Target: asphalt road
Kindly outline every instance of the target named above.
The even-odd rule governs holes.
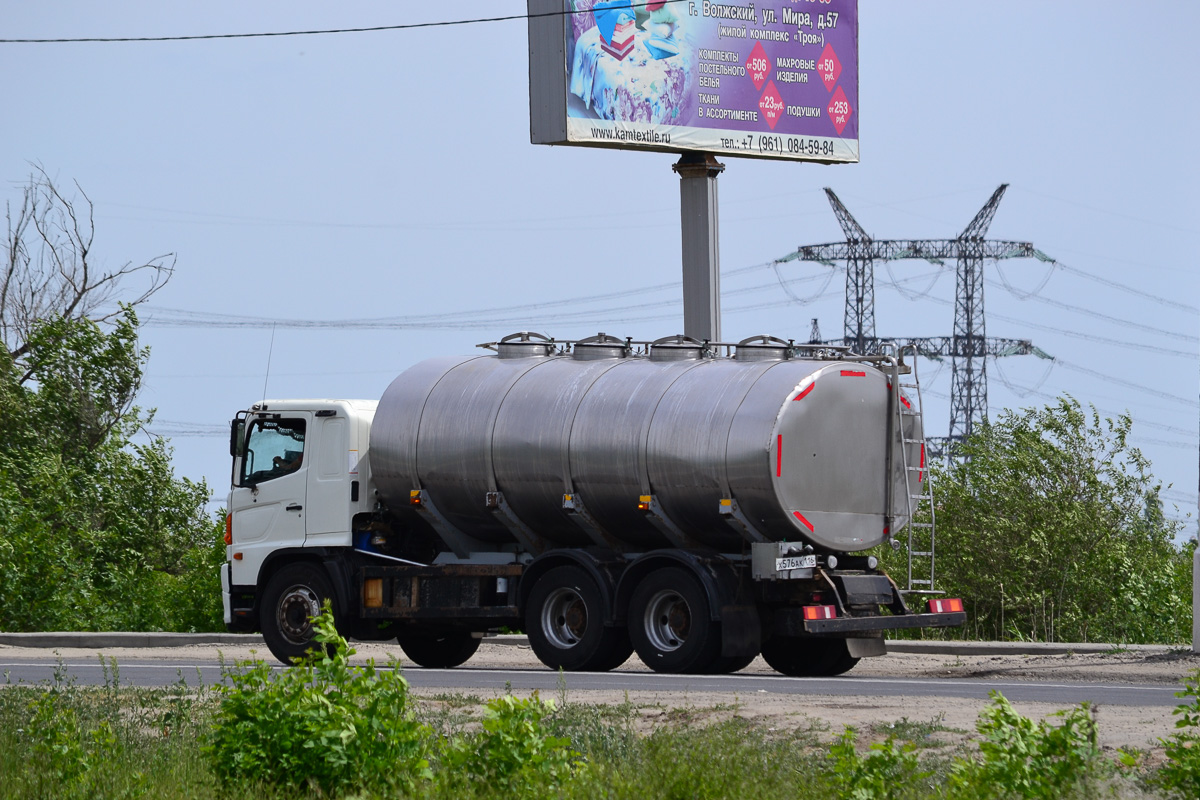
[[[1176,706],[1178,685],[1145,685],[1075,682],[1065,683],[942,678],[856,677],[853,673],[836,678],[790,678],[776,675],[742,674],[719,676],[683,676],[619,670],[607,673],[566,673],[563,678],[569,691],[605,690],[614,691],[719,693],[744,696],[754,693],[793,695],[908,697],[951,697],[987,700],[989,690],[1000,690],[1010,701],[1041,702],[1069,705],[1087,701],[1097,704],[1133,706]],[[559,674],[546,669],[496,669],[461,667],[456,669],[428,669],[407,665],[404,673],[413,687],[489,694],[507,689],[524,693],[535,689],[547,694],[559,690]],[[119,683],[126,686],[165,687],[182,681],[190,686],[211,685],[222,680],[219,662],[190,660],[123,661],[119,666]],[[35,684],[52,680],[59,663],[55,659],[10,657],[0,663],[0,673],[11,683]],[[81,685],[102,685],[106,678],[98,660],[63,662],[65,676]]]

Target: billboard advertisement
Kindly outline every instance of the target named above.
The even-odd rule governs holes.
[[[584,145],[674,152],[699,151],[741,156],[832,162],[858,162],[858,0],[758,0],[744,4],[701,0],[529,0],[531,137],[535,143]]]

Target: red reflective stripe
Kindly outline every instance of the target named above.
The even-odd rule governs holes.
[[[794,401],[798,401],[802,399],[808,395],[812,391],[815,386],[815,381],[813,381],[803,390],[794,398]]]
[[[841,376],[846,377],[865,377],[866,373],[863,371],[841,370]]]
[[[815,532],[815,529],[812,523],[808,520],[798,511],[794,511],[793,513],[796,518],[806,527],[811,531],[809,532]]]
[[[925,465],[925,444],[923,441],[920,447],[920,458],[918,476],[918,482],[920,483],[923,478],[923,472]]]
[[[782,435],[777,435],[777,459],[776,476],[781,478],[782,472]]]
[[[907,408],[911,409],[911,405],[909,401],[905,397],[901,395],[900,397],[901,401]]]

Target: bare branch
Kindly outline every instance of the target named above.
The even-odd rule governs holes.
[[[169,281],[176,264],[174,254],[162,254],[141,263],[127,262],[113,270],[93,263],[93,245],[95,230],[94,203],[77,182],[74,193],[66,195],[42,166],[36,163],[21,193],[19,204],[6,203],[7,226],[0,263],[0,340],[25,377],[23,383],[28,380],[27,366],[22,359],[29,354],[29,337],[39,321],[59,317],[108,322],[120,313],[114,302],[130,288],[129,283],[143,283],[142,289],[124,302],[134,307],[147,301]]]

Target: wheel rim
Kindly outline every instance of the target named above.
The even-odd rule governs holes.
[[[321,601],[316,592],[310,587],[303,585],[294,585],[286,590],[282,595],[277,608],[277,617],[278,629],[287,640],[295,644],[303,644],[308,642],[312,635],[311,618],[319,615],[321,611]]]
[[[574,589],[563,587],[554,590],[547,598],[542,608],[541,621],[542,630],[548,640],[553,646],[563,649],[569,649],[577,645],[586,634],[588,623],[587,609],[582,597]]]
[[[691,622],[691,611],[685,599],[677,592],[667,589],[653,595],[647,605],[643,617],[643,628],[650,644],[659,652],[673,652],[684,645],[690,632]]]

